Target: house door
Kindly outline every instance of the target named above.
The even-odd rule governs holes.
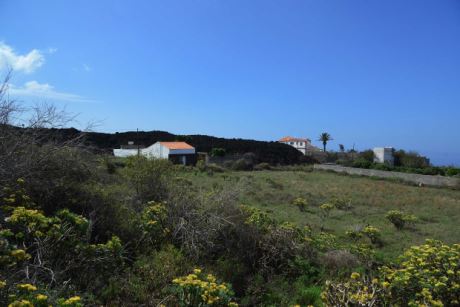
[[[185,156],[181,156],[181,164],[186,165],[186,156],[184,155]]]

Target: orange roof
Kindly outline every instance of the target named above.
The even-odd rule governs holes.
[[[170,149],[193,149],[195,148],[185,142],[160,142],[160,144]]]
[[[292,137],[288,136],[282,138],[278,141],[280,142],[284,142],[299,141],[307,142],[307,143],[311,141],[309,139],[299,138]]]

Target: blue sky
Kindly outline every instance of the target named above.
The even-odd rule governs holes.
[[[416,150],[431,157],[435,164],[460,164],[460,0],[383,0],[379,1],[359,0],[264,0],[102,1],[44,1],[0,0],[0,70],[8,66],[14,68],[11,93],[26,103],[51,102],[79,115],[81,125],[88,121],[99,121],[98,131],[163,130],[181,134],[207,134],[217,136],[272,140],[288,135],[310,138],[315,141],[321,132],[327,131],[335,138],[329,147],[336,150],[339,144],[360,149],[385,146]]]

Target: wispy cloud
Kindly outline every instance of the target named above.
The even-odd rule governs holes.
[[[21,96],[36,97],[42,99],[47,99],[59,101],[84,102],[99,102],[76,94],[57,91],[54,87],[49,84],[45,83],[40,83],[36,81],[30,81],[19,87],[12,85],[10,86],[9,93],[12,96]]]
[[[23,72],[28,74],[33,72],[44,64],[45,59],[41,51],[34,49],[27,53],[22,55],[15,52],[15,50],[10,46],[0,41],[0,69],[9,68],[10,66],[13,70]]]
[[[58,49],[56,48],[51,47],[47,49],[47,53],[49,54],[53,54],[57,52]]]

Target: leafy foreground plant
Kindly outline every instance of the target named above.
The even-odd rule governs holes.
[[[201,269],[194,269],[193,273],[183,277],[177,278],[173,280],[174,285],[173,292],[177,299],[179,306],[195,306],[199,307],[204,306],[225,306],[234,307],[239,305],[233,301],[232,303],[233,292],[229,284],[219,283],[212,274],[204,274]]]
[[[353,273],[348,281],[342,282],[327,282],[322,297],[326,306],[454,306],[460,305],[460,244],[450,246],[435,240],[427,240],[425,244],[412,247],[401,256],[398,263],[392,266],[384,266],[379,269],[375,278],[362,276],[358,273]]]
[[[121,241],[115,236],[105,244],[89,244],[87,237],[90,230],[88,220],[82,216],[73,213],[66,209],[61,210],[50,216],[46,215],[30,201],[29,197],[23,193],[23,188],[10,193],[6,198],[0,199],[0,213],[5,217],[0,223],[0,305],[5,306],[56,306],[83,306],[79,296],[73,296],[67,299],[61,297],[65,295],[71,296],[75,294],[75,287],[84,285],[88,289],[89,288],[103,285],[107,275],[117,271],[117,267],[123,263]],[[21,179],[17,181],[20,186],[24,183]]]
[[[397,210],[391,210],[387,212],[386,217],[398,230],[400,230],[404,228],[409,224],[413,224],[418,221],[417,220],[416,216],[408,214],[405,214],[404,212]]]

